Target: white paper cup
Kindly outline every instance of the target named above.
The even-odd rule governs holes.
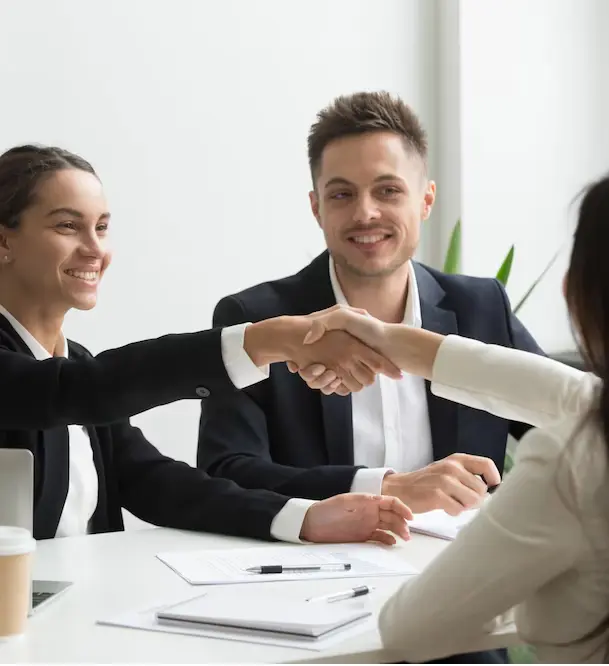
[[[15,527],[0,526],[0,642],[4,642],[19,639],[25,635],[27,620],[31,598],[31,577],[33,553],[36,547],[36,543],[27,529]]]

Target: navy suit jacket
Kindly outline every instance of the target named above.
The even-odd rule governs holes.
[[[351,397],[329,396],[309,389],[299,376],[291,374],[284,364],[273,364],[269,379],[238,393],[212,395],[203,405],[197,461],[199,466],[212,475],[228,478],[247,488],[264,488],[292,496],[318,499],[349,491],[358,466],[354,466]],[[414,262],[421,305],[422,325],[426,329],[445,334],[453,333],[490,343],[542,353],[532,337],[512,313],[505,291],[497,280],[445,274]],[[253,322],[284,314],[305,314],[332,306],[336,303],[329,276],[329,253],[325,252],[298,273],[287,278],[258,285],[221,300],[215,309],[214,327],[249,321]],[[438,460],[458,451],[490,457],[502,472],[508,432],[519,438],[529,426],[498,418],[487,413],[462,406],[432,395],[427,382],[427,395],[434,459]]]

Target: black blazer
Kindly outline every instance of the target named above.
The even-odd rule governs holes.
[[[37,361],[4,316],[0,317],[0,447],[29,449],[34,454],[34,536],[38,539],[54,537],[67,495],[69,454],[68,424],[87,425],[99,480],[98,505],[90,523],[93,533],[123,530],[122,507],[143,520],[161,526],[270,539],[270,523],[289,498],[271,492],[244,490],[228,480],[211,478],[201,471],[162,455],[126,418],[150,408],[181,399],[236,392],[222,362],[220,329],[191,334],[177,335],[136,343],[92,357],[82,346],[69,341],[69,359],[59,358]]]
[[[283,363],[271,366],[270,379],[238,393],[215,395],[204,403],[200,426],[198,466],[215,476],[228,478],[247,488],[264,488],[299,497],[322,498],[349,491],[357,468],[354,466],[351,397],[326,396],[309,389],[299,377],[290,373]],[[456,333],[486,342],[542,353],[531,336],[511,312],[505,291],[497,280],[444,274],[414,263],[421,303],[423,328],[445,334]],[[283,314],[305,314],[335,305],[328,269],[328,253],[324,252],[300,272],[285,279],[261,284],[221,300],[215,309],[214,322],[216,326],[261,320]],[[438,460],[457,451],[491,457],[502,472],[508,431],[518,438],[529,428],[434,396],[426,385],[434,458]]]

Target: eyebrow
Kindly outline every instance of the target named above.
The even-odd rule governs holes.
[[[343,185],[352,186],[355,184],[344,178],[340,177],[334,177],[325,184],[324,189],[325,189],[333,185]],[[392,174],[383,174],[373,179],[375,183],[386,181],[399,181],[404,182],[402,178],[396,175]]]
[[[84,215],[79,211],[75,209],[67,207],[62,207],[51,210],[47,215],[47,218],[56,214],[66,214],[75,217],[79,219],[84,219]],[[105,212],[99,216],[99,220],[106,220],[110,219],[110,212]]]

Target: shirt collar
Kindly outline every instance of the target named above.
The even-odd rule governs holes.
[[[0,304],[0,314],[5,317],[30,350],[36,360],[45,360],[53,357],[28,330],[9,312]],[[68,358],[68,349],[67,342],[62,331],[61,333],[61,341],[63,344],[63,352],[57,356]]]
[[[418,287],[414,268],[410,260],[408,263],[409,270],[408,279],[408,291],[402,323],[415,328],[422,328],[421,308]],[[335,264],[331,254],[329,257],[329,272],[332,289],[337,303],[348,305],[336,274]]]

